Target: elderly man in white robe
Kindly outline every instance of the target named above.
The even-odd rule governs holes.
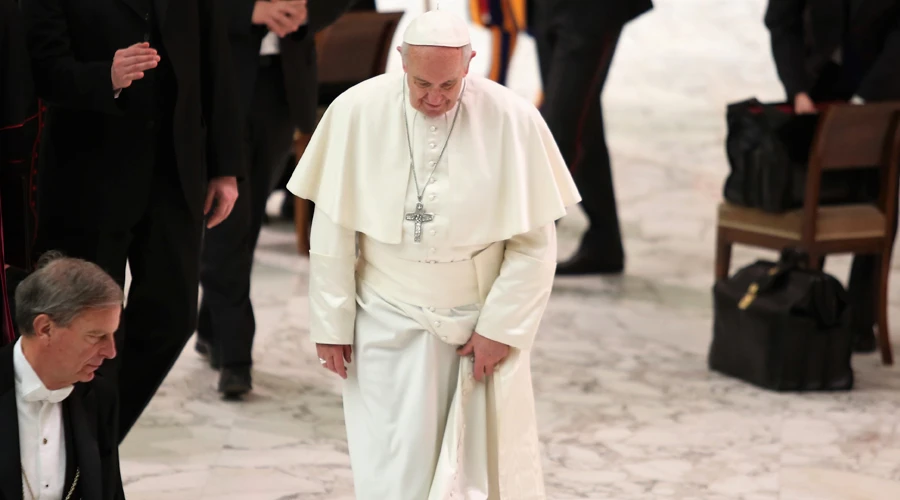
[[[557,252],[555,221],[581,200],[548,128],[533,105],[495,82],[466,75],[473,54],[465,21],[445,11],[429,11],[412,21],[405,32],[402,52],[404,72],[377,76],[345,92],[327,110],[289,183],[291,193],[315,202],[310,254],[310,330],[323,366],[344,378],[343,395],[349,450],[357,498],[368,500],[524,500],[545,498],[528,355],[552,288]]]

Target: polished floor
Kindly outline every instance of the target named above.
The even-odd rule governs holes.
[[[611,500],[895,500],[900,498],[900,382],[897,369],[883,368],[874,354],[854,358],[858,388],[850,393],[794,395],[769,393],[708,372],[705,355],[711,335],[710,299],[715,208],[727,168],[724,155],[724,104],[755,95],[766,101],[781,98],[762,21],[764,0],[656,0],[657,8],[625,31],[604,99],[629,262],[624,278],[559,278],[534,351],[535,386],[549,499]],[[192,350],[193,340],[121,451],[128,500],[222,500],[353,499],[338,380],[319,368],[307,337],[306,262],[295,255],[290,227],[275,225],[264,230],[252,283],[258,324],[254,374],[256,390],[245,403],[226,403],[215,394],[216,376]],[[584,220],[576,211],[561,226],[562,253],[571,252]],[[894,285],[891,311],[896,333],[900,327],[899,287]],[[848,259],[830,259],[828,270],[845,279]],[[742,265],[765,253],[737,250],[734,265]]]

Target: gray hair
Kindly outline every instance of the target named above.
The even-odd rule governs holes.
[[[31,335],[35,334],[33,324],[36,317],[44,313],[55,323],[63,327],[69,326],[75,318],[88,309],[114,307],[121,307],[124,301],[124,292],[117,282],[96,264],[79,259],[67,257],[56,251],[43,254],[37,265],[37,269],[18,285],[15,291],[15,319],[22,335]]]
[[[471,44],[468,44],[462,47],[461,46],[463,64],[468,65],[470,61],[472,52],[472,48]],[[407,62],[407,58],[410,47],[409,43],[403,42],[401,45],[401,50],[402,60],[404,64]]]

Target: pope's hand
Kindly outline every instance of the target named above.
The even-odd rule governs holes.
[[[352,345],[346,345],[316,344],[316,347],[320,363],[325,368],[339,375],[343,380],[347,378],[345,363],[350,363],[352,355]]]
[[[486,338],[475,332],[467,343],[458,349],[457,351],[460,356],[468,356],[474,354],[474,376],[477,381],[481,382],[487,376],[492,376],[496,368],[509,354],[510,347],[499,342]]]
[[[214,213],[209,219],[207,223],[207,228],[211,228],[217,225],[226,219],[230,214],[238,197],[237,179],[233,176],[217,177],[210,180],[206,199],[204,207],[204,215],[208,215],[213,206],[213,201],[217,205]]]

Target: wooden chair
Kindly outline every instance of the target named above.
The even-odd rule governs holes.
[[[832,105],[823,111],[811,150],[803,208],[783,214],[771,214],[726,203],[720,204],[718,211],[715,275],[717,279],[725,279],[729,273],[732,245],[736,243],[777,250],[792,247],[809,253],[811,267],[820,268],[820,257],[834,253],[877,254],[881,258],[880,277],[876,280],[878,301],[877,318],[879,343],[883,364],[891,365],[893,360],[888,323],[888,284],[893,235],[896,225],[898,178],[898,162],[900,158],[900,102],[863,105]],[[830,170],[846,170],[879,167],[880,181],[878,203],[870,204],[819,206],[822,172]]]
[[[346,13],[333,24],[316,35],[318,66],[320,119],[324,110],[340,93],[361,82],[385,72],[395,32],[403,13],[393,12],[388,13],[361,11]],[[294,205],[298,253],[308,256],[309,248],[309,233],[311,222],[310,201],[297,198]],[[298,133],[295,139],[295,156],[299,160],[310,140],[310,135]]]

